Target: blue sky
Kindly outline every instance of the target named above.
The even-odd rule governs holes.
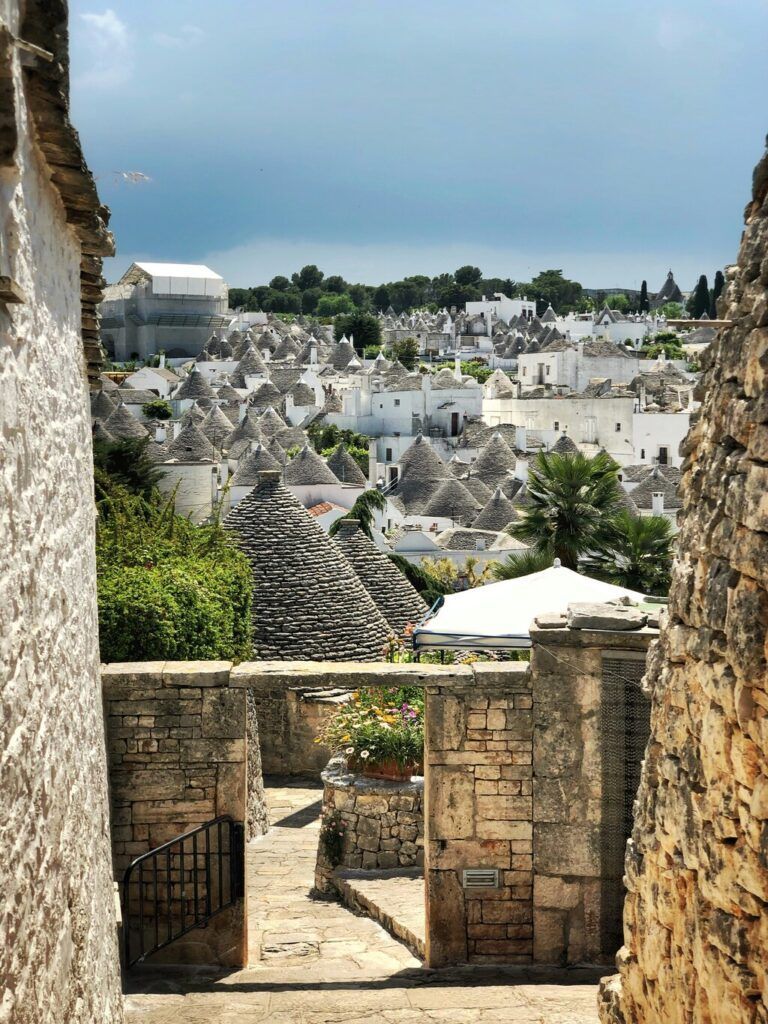
[[[136,257],[208,263],[234,285],[258,284],[310,262],[353,281],[373,283],[475,263],[488,274],[526,280],[543,267],[558,267],[587,286],[659,287],[670,265],[683,289],[735,258],[753,166],[760,154],[766,129],[768,0],[538,0],[408,0],[217,0],[71,0],[72,112],[104,201],[112,208],[119,255],[105,271],[114,280]],[[150,180],[128,183],[118,172],[140,171]]]

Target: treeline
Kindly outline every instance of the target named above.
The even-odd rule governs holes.
[[[376,286],[350,283],[338,275],[327,276],[315,265],[307,265],[289,277],[278,275],[267,284],[248,288],[229,288],[230,307],[276,313],[312,315],[323,318],[355,313],[384,311],[391,307],[397,314],[419,308],[438,309],[455,307],[460,310],[466,302],[480,300],[484,294],[489,298],[499,291],[510,297],[526,297],[536,300],[539,314],[551,303],[558,313],[594,309],[594,300],[584,294],[581,283],[564,278],[562,270],[544,270],[529,282],[485,276],[480,268],[468,265],[434,277],[416,275]]]

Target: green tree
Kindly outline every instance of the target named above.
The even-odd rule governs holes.
[[[455,282],[461,287],[473,286],[477,287],[482,279],[482,271],[477,267],[469,265],[465,265],[457,269],[454,274]]]
[[[229,288],[228,293],[228,304],[230,309],[238,309],[246,307],[251,294],[251,290],[246,288]]]
[[[148,437],[118,441],[113,443],[95,442],[93,452],[95,475],[95,488],[97,500],[108,498],[110,487],[122,487],[127,493],[140,496],[148,500],[156,493],[157,484],[162,476],[162,471],[149,457],[147,452],[150,441]]]
[[[529,284],[521,284],[518,290],[532,298],[536,299],[538,311],[543,312],[548,304],[552,305],[556,312],[561,313],[569,312],[578,305],[582,298],[583,291],[581,283],[564,278],[562,269],[550,269],[541,271]]]
[[[149,419],[166,420],[172,418],[172,408],[169,402],[164,399],[158,398],[142,405],[142,414]]]
[[[698,280],[697,284],[688,302],[688,310],[694,319],[699,319],[704,313],[708,313],[710,306],[710,294],[706,275],[701,275]]]
[[[372,300],[374,308],[383,312],[390,306],[390,299],[389,290],[386,285],[381,285],[377,288],[376,288],[373,294]]]
[[[640,312],[648,312],[650,308],[648,293],[647,281],[643,280],[641,284],[639,303],[639,308]]]
[[[625,293],[614,293],[608,295],[606,301],[609,307],[623,313],[629,312],[630,308],[630,301]]]
[[[306,265],[299,271],[293,274],[291,280],[298,290],[305,291],[306,289],[320,287],[322,283],[324,276],[323,272],[319,270],[316,265]]]
[[[324,291],[331,293],[341,294],[347,291],[347,284],[343,277],[339,275],[332,275],[325,278],[323,285]]]
[[[269,284],[269,287],[274,290],[284,292],[291,288],[291,282],[287,277],[280,275],[273,277]]]
[[[365,346],[380,345],[381,341],[381,328],[378,318],[368,313],[358,311],[336,317],[334,324],[334,335],[337,340],[344,336],[353,338],[355,350],[360,354],[364,353]]]
[[[315,313],[319,301],[323,294],[322,290],[318,287],[313,287],[303,291],[301,297],[301,307],[302,313],[309,314]]]
[[[668,302],[661,307],[659,311],[666,319],[681,319],[685,311],[683,307],[680,303],[672,302]]]
[[[350,313],[354,311],[354,304],[348,294],[327,293],[322,295],[317,304],[316,311],[317,315],[323,317],[335,317],[341,314]]]
[[[504,561],[494,563],[493,570],[494,577],[497,581],[515,579],[545,570],[553,565],[553,557],[550,551],[546,549],[541,550],[532,549],[507,555]]]
[[[591,554],[583,563],[586,572],[614,584],[656,596],[663,596],[668,592],[670,580],[673,534],[671,523],[666,516],[639,517],[623,510],[614,517],[612,528],[603,547],[599,552]]]
[[[712,293],[712,298],[709,311],[709,315],[711,319],[718,319],[717,305],[717,301],[723,290],[725,283],[724,275],[721,270],[718,270],[715,275]]]
[[[391,350],[395,358],[399,360],[406,369],[413,370],[418,362],[419,352],[418,341],[414,338],[410,337],[396,341],[392,345]]]
[[[604,451],[590,459],[580,453],[562,455],[550,452],[537,454],[528,476],[527,489],[530,503],[523,518],[512,527],[511,532],[514,537],[532,546],[537,550],[550,552],[567,568],[577,570],[580,558],[588,552],[601,548],[613,517],[619,511],[621,494],[617,474],[618,466]]]
[[[331,538],[340,530],[343,520],[354,519],[359,520],[361,529],[369,539],[372,539],[372,526],[376,510],[383,510],[386,506],[386,499],[382,492],[374,488],[367,490],[360,494],[349,511],[333,523],[328,531]]]

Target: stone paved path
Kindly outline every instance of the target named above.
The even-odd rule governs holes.
[[[584,982],[584,972],[572,972],[569,984],[552,984],[553,977],[538,971],[469,968],[426,972],[408,950],[375,923],[333,903],[309,899],[318,836],[321,789],[302,782],[269,786],[270,833],[248,846],[248,881],[251,967],[226,974],[206,968],[171,975],[167,967],[161,975],[148,972],[134,977],[126,1003],[127,1024],[414,1024],[433,1021],[454,1024],[597,1024],[595,982]]]

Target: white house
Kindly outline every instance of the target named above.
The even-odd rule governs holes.
[[[499,292],[494,294],[493,299],[488,299],[484,295],[480,301],[470,301],[465,304],[466,313],[468,317],[483,315],[486,319],[493,317],[504,320],[508,324],[514,317],[518,318],[523,317],[529,320],[536,316],[536,301],[525,298],[511,299]]]

